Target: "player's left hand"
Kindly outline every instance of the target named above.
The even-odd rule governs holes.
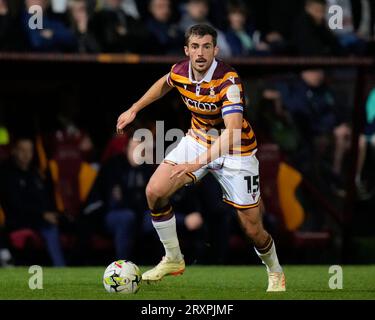
[[[187,173],[190,173],[195,171],[201,168],[202,166],[201,164],[193,163],[195,164],[188,163],[184,163],[182,164],[178,164],[174,166],[173,165],[172,172],[170,178],[171,179],[173,179],[175,177],[179,178],[180,177]]]

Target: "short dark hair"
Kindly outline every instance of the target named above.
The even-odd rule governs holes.
[[[325,0],[306,0],[305,3],[305,5],[315,4],[319,4],[325,6],[327,5],[327,1]]]
[[[235,13],[240,13],[244,15],[245,16],[249,15],[248,14],[246,6],[245,6],[241,4],[236,4],[230,3],[227,8],[227,10],[228,14]]]
[[[191,3],[202,3],[208,5],[209,5],[209,0],[190,0],[188,1],[189,5]]]
[[[195,25],[194,25],[189,28],[188,29],[185,34],[185,44],[187,47],[189,40],[190,36],[194,35],[202,37],[206,35],[211,35],[213,39],[213,43],[215,47],[217,44],[217,32],[214,28],[207,24],[197,24]]]
[[[16,135],[12,136],[10,144],[12,148],[13,148],[17,147],[20,142],[28,141],[34,145],[34,139],[32,137],[25,134],[18,134],[20,135]]]

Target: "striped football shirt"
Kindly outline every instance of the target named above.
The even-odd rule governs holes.
[[[225,128],[224,117],[229,114],[236,113],[243,113],[245,102],[243,88],[240,78],[235,70],[224,62],[215,59],[204,77],[200,82],[193,80],[191,66],[189,60],[185,60],[173,65],[170,72],[167,77],[168,85],[176,88],[179,92],[183,101],[192,114],[191,127],[189,134],[205,147],[210,147],[221,132]],[[247,120],[243,119],[241,135],[241,145],[235,146],[229,150],[229,154],[239,155],[243,156],[252,154],[257,146],[255,134]]]

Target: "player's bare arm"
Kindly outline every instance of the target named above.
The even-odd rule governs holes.
[[[117,123],[117,133],[122,134],[126,126],[132,122],[135,118],[138,112],[149,105],[155,101],[159,99],[169,92],[173,88],[167,84],[167,74],[153,84],[150,88],[138,101],[133,104],[131,108],[130,108],[119,116]]]
[[[241,134],[242,122],[243,118],[242,113],[233,113],[235,114],[230,114],[224,117],[225,128],[222,133],[213,144],[207,151],[203,153],[191,163],[187,163],[181,164],[174,166],[171,175],[171,179],[176,176],[180,177],[187,173],[193,172],[199,169],[205,165],[215,160],[228,152],[231,147],[238,145],[241,141]]]

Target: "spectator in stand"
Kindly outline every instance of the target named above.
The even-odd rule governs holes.
[[[261,35],[259,31],[255,29],[254,25],[253,25],[247,21],[247,16],[246,7],[241,5],[231,5],[228,9],[228,15],[229,27],[226,33],[226,39],[231,49],[232,56],[238,56],[259,55],[266,54],[270,52],[270,47],[266,43],[261,41]]]
[[[209,9],[209,4],[208,0],[189,0],[183,9],[182,15],[179,23],[179,27],[181,32],[185,33],[188,28],[195,24],[205,23],[212,25],[208,20]],[[231,49],[225,38],[225,34],[221,31],[216,28],[218,33],[217,42],[218,47],[220,48],[218,56],[221,58],[231,57]]]
[[[0,199],[5,215],[5,227],[8,232],[27,228],[36,231],[44,238],[48,252],[54,266],[64,266],[65,262],[59,238],[58,224],[59,224],[58,214],[55,209],[53,197],[50,193],[46,183],[39,174],[37,170],[33,167],[34,147],[32,140],[27,138],[20,138],[15,141],[12,153],[12,159],[3,166],[0,171]]]
[[[80,53],[95,53],[99,52],[99,46],[94,36],[88,32],[88,23],[89,17],[87,5],[85,0],[72,0],[69,6],[69,10],[71,21],[71,25],[77,39],[77,51]]]
[[[89,23],[89,31],[94,34],[101,48],[101,52],[112,53],[118,53],[122,52],[135,53],[147,53],[149,46],[149,42],[150,36],[145,26],[140,22],[125,13],[122,8],[122,0],[105,0],[103,8],[95,13]]]
[[[25,7],[22,16],[22,22],[23,28],[28,40],[30,49],[33,51],[48,52],[71,52],[76,50],[77,42],[73,32],[58,19],[49,13],[48,8],[49,4],[48,0],[25,0]],[[31,29],[29,26],[29,22],[32,16],[28,11],[29,7],[36,5],[41,7],[43,11],[43,29]]]
[[[304,11],[296,20],[294,26],[292,37],[292,44],[297,54],[309,56],[311,55],[315,56],[320,55],[343,55],[343,49],[340,45],[338,40],[332,31],[328,27],[325,17],[327,8],[325,0],[306,0]]]
[[[147,209],[147,201],[145,195],[145,187],[154,170],[152,166],[145,164],[139,164],[140,159],[136,149],[141,143],[131,138],[122,154],[115,156],[107,161],[101,168],[88,198],[87,203],[83,212],[88,221],[101,221],[97,227],[99,230],[101,225],[104,225],[106,230],[113,236],[116,250],[116,257],[119,259],[125,259],[132,255],[137,226],[139,226],[143,218],[143,214]],[[94,219],[95,214],[101,216],[101,219]],[[87,222],[86,227],[90,227],[91,223]],[[85,237],[89,236],[90,231],[87,231]],[[88,216],[93,214],[92,219]]]
[[[176,54],[181,53],[181,48],[184,43],[184,35],[179,29],[177,25],[171,22],[172,13],[170,0],[151,0],[149,6],[150,17],[146,20],[146,25],[149,31],[153,37],[155,45],[149,50],[156,54]]]
[[[345,153],[350,149],[350,143],[351,129],[346,120],[345,110],[339,110],[333,94],[331,90],[325,83],[325,74],[323,70],[317,69],[303,70],[300,77],[296,82],[278,84],[278,89],[283,103],[292,116],[294,121],[297,126],[304,144],[301,148],[305,150],[307,155],[304,161],[299,161],[302,166],[311,164],[315,168],[322,165],[321,161],[327,156],[329,146],[333,142],[333,158],[329,174],[333,182],[332,186],[335,193],[340,196],[344,196],[342,176],[342,166]],[[304,172],[307,170],[299,168]]]
[[[293,160],[301,147],[300,142],[299,132],[289,111],[285,107],[281,98],[280,92],[273,90],[272,85],[268,85],[262,92],[262,96],[258,101],[255,112],[256,122],[261,123],[261,127],[259,131],[258,137],[265,141],[270,141],[277,144],[286,157],[289,162],[294,163],[295,161],[299,162],[300,159]]]

